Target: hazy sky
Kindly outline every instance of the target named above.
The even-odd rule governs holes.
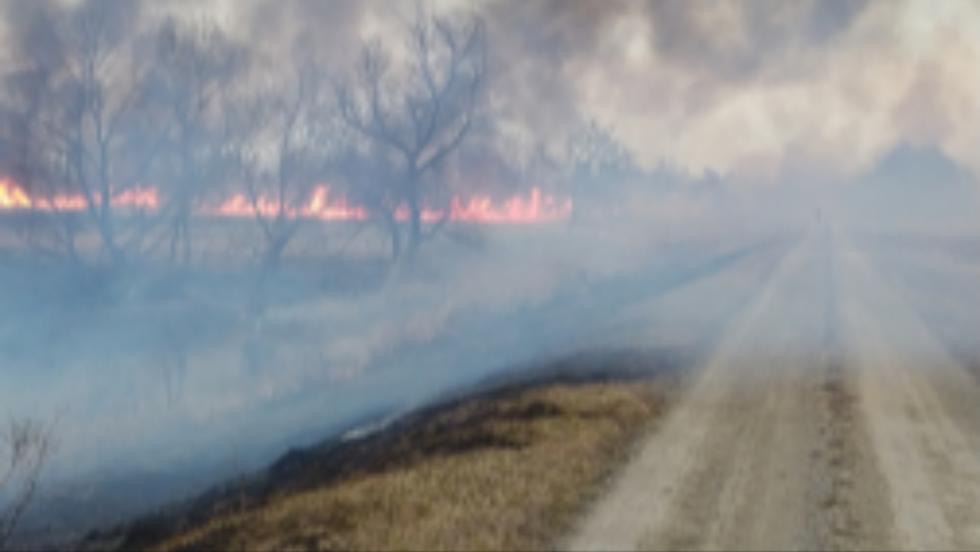
[[[493,41],[497,99],[517,127],[526,126],[542,134],[569,124],[576,116],[593,117],[611,126],[644,165],[652,165],[665,158],[696,171],[708,168],[761,183],[802,171],[848,176],[866,169],[896,144],[934,145],[975,172],[980,167],[980,26],[980,2],[901,2],[735,1],[634,3],[587,1],[518,2],[499,0],[481,3],[474,8],[486,17]],[[313,1],[302,7],[326,21],[321,38],[331,45],[386,32],[399,13],[412,14],[411,3],[392,10],[391,4],[356,7],[346,3]],[[270,25],[269,11],[282,14],[281,26],[290,28],[284,8],[255,5],[250,25]],[[223,16],[240,22],[247,10],[236,0],[225,5]],[[454,9],[469,2],[442,2],[435,9]]]
[[[900,141],[935,146],[975,171],[979,170],[980,62],[980,4],[973,2],[854,3],[844,2],[711,2],[639,4],[583,3],[530,4],[528,8],[502,2],[488,7],[495,21],[510,22],[526,17],[523,32],[538,30],[542,35],[529,40],[545,47],[527,49],[528,59],[514,63],[540,65],[551,40],[561,49],[558,73],[569,85],[572,101],[587,113],[613,126],[641,161],[651,165],[663,156],[693,169],[708,168],[765,181],[786,172],[808,171],[852,173],[863,170]],[[547,102],[549,96],[536,95],[537,102]],[[506,11],[533,13],[499,16]]]
[[[474,10],[485,17],[492,42],[493,100],[516,144],[530,136],[557,136],[581,118],[594,118],[610,127],[644,165],[653,166],[663,158],[697,172],[708,168],[747,182],[774,182],[798,173],[831,179],[859,174],[897,144],[933,145],[977,174],[980,168],[980,40],[980,3],[968,1],[914,2],[723,1],[646,3],[590,0],[482,1],[443,0],[425,4],[435,10]],[[220,0],[210,3],[174,0],[150,3],[151,11],[178,12],[193,19],[214,17],[260,46],[284,52],[295,36],[306,33],[323,57],[338,67],[349,61],[361,40],[390,33],[415,10],[415,3],[300,0],[267,3],[259,0]]]

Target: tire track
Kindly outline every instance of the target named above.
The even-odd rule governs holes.
[[[874,451],[870,445],[867,423],[860,408],[861,397],[855,383],[856,375],[845,350],[840,328],[841,308],[834,237],[828,234],[825,243],[825,280],[827,284],[825,323],[823,346],[824,365],[823,380],[818,391],[821,398],[819,440],[812,452],[818,476],[814,482],[814,496],[817,512],[812,518],[823,520],[816,531],[821,548],[835,550],[878,548],[891,548],[892,517],[890,511],[887,483],[881,475]]]
[[[902,349],[874,332],[861,332],[861,325],[889,325],[892,321],[878,318],[867,302],[876,296],[864,288],[881,284],[863,279],[837,232],[812,232],[785,260],[753,306],[733,328],[657,434],[652,435],[633,462],[566,543],[572,549],[862,549],[943,543],[957,547],[970,543],[971,493],[942,486],[950,498],[913,490],[932,504],[944,503],[943,516],[965,529],[948,539],[926,539],[906,514],[898,452],[881,444],[895,436],[879,423],[892,414],[875,393],[878,378],[892,378],[900,384],[908,371],[892,375],[880,361]],[[904,442],[918,451],[911,469],[935,473],[945,450],[919,442]],[[961,483],[971,472],[948,465]],[[944,420],[935,411],[925,414],[938,423]],[[903,422],[897,426],[900,435],[907,431]],[[912,386],[920,394],[924,388],[920,382]],[[882,349],[869,355],[869,347]]]
[[[827,291],[820,235],[809,235],[789,254],[751,309],[723,341],[697,381],[658,434],[653,437],[613,489],[609,499],[602,501],[568,546],[581,549],[626,548],[679,549],[702,548],[816,547],[821,543],[821,524],[812,521],[827,518],[804,507],[813,501],[815,481],[824,480],[812,451],[813,443],[819,442],[820,394],[821,355],[813,355],[811,339],[826,326],[822,316],[812,316],[812,300],[822,301]]]
[[[754,409],[756,396],[751,386],[743,386],[732,380],[731,363],[742,357],[742,350],[746,343],[752,343],[751,329],[763,323],[762,319],[776,301],[784,280],[799,272],[798,265],[806,259],[806,243],[801,243],[785,256],[754,304],[749,307],[741,323],[736,325],[722,341],[715,356],[702,371],[700,377],[668,416],[655,436],[640,449],[634,461],[614,484],[610,494],[600,502],[578,532],[565,545],[574,549],[629,549],[647,541],[649,527],[671,526],[670,534],[653,543],[656,548],[663,542],[669,547],[695,547],[700,544],[705,524],[724,517],[719,510],[724,505],[712,501],[713,490],[730,480],[729,473],[736,465],[725,462],[700,462],[706,451],[714,455],[729,453],[740,448],[739,443],[749,443],[747,432],[756,431],[743,412]]]
[[[980,545],[980,452],[977,428],[980,418],[980,393],[974,380],[949,355],[902,300],[874,272],[869,263],[857,249],[842,239],[843,256],[848,264],[849,281],[846,319],[854,365],[860,366],[859,385],[875,451],[890,488],[895,526],[893,537],[896,547],[908,549],[977,549]]]

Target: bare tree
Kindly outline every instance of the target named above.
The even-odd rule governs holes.
[[[17,32],[11,33],[7,43],[8,54],[16,61],[3,76],[3,93],[0,108],[0,133],[5,144],[3,162],[4,172],[34,196],[51,197],[66,189],[64,181],[69,170],[63,139],[64,114],[62,109],[66,96],[63,82],[67,56],[63,28],[49,3],[39,2],[6,5],[5,17],[9,18]],[[33,211],[20,219],[19,233],[31,247],[45,253],[77,260],[75,241],[80,226],[76,217],[61,212],[60,205],[54,204],[50,212]]]
[[[267,270],[277,267],[285,250],[304,222],[303,209],[310,200],[313,189],[329,173],[336,147],[337,127],[331,110],[323,100],[322,73],[309,61],[300,61],[295,69],[295,76],[286,87],[266,91],[248,99],[233,108],[233,144],[231,148],[236,154],[239,176],[243,183],[256,220],[265,242],[263,265]]]
[[[171,260],[189,263],[192,253],[191,221],[194,208],[209,192],[209,185],[219,183],[226,169],[221,121],[223,90],[242,74],[246,66],[247,52],[216,27],[183,28],[172,19],[167,19],[156,32],[154,50],[156,63],[147,83],[152,103],[162,111],[161,118],[169,121],[165,150],[156,166],[159,185],[167,196],[167,204],[169,255]]]
[[[411,57],[406,67],[395,68],[379,42],[364,47],[358,73],[352,82],[338,87],[337,99],[342,119],[373,146],[372,152],[393,159],[397,167],[396,178],[386,183],[388,189],[376,205],[389,205],[393,199],[406,207],[408,219],[407,252],[412,256],[424,240],[440,228],[450,213],[447,205],[442,206],[443,217],[427,233],[423,231],[423,210],[437,185],[436,170],[460,145],[472,128],[486,74],[486,45],[482,21],[476,18],[457,20],[441,17],[420,17],[409,28],[407,50]],[[393,244],[401,244],[398,225],[390,225]],[[376,211],[387,217],[391,214],[385,207]]]
[[[400,178],[398,171],[384,152],[362,152],[351,146],[339,159],[336,169],[337,174],[351,200],[358,205],[363,207],[369,214],[369,223],[377,224],[390,239],[390,256],[392,261],[398,260],[402,252],[402,233],[397,218],[398,210],[401,200],[392,184]]]
[[[146,220],[134,219],[123,229],[119,228],[113,211],[114,197],[126,187],[138,184],[148,167],[156,148],[140,116],[143,96],[142,79],[132,55],[141,3],[122,0],[87,0],[67,8],[38,9],[32,22],[37,32],[23,35],[24,43],[17,45],[19,71],[8,82],[8,95],[20,99],[8,112],[21,112],[18,122],[24,132],[22,139],[23,149],[29,152],[22,172],[28,175],[32,191],[51,198],[59,192],[82,197],[84,213],[87,221],[95,229],[105,254],[113,264],[119,264],[128,248],[137,246],[146,235]],[[58,237],[64,247],[74,253],[74,232],[65,230]]]
[[[570,135],[565,145],[566,177],[570,187],[570,193],[578,208],[573,213],[572,222],[576,222],[583,211],[582,206],[595,204],[603,199],[598,195],[611,193],[615,188],[611,183],[621,181],[636,169],[631,155],[614,137],[609,129],[603,127],[594,121],[587,121]]]
[[[38,487],[42,470],[49,458],[53,446],[50,429],[35,421],[26,419],[20,420],[12,419],[0,435],[0,550],[5,547],[34,497]]]

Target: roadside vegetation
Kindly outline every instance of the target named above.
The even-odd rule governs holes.
[[[11,542],[61,542],[171,501],[178,485],[148,485],[114,501],[116,473],[152,471],[183,478],[184,463],[198,462],[205,448],[223,450],[225,442],[184,431],[165,467],[157,452],[171,425],[200,424],[199,412],[209,411],[208,430],[240,424],[299,397],[335,408],[334,396],[367,373],[412,365],[415,353],[457,344],[455,330],[520,316],[558,298],[576,296],[595,283],[649,264],[689,238],[714,248],[704,237],[713,224],[693,224],[677,204],[706,205],[719,177],[665,162],[655,168],[640,166],[610,124],[571,104],[561,125],[540,129],[503,101],[524,87],[501,70],[510,45],[499,13],[472,7],[394,9],[392,22],[365,35],[325,32],[348,9],[316,2],[256,2],[231,21],[196,13],[190,4],[126,0],[0,2],[6,63],[0,71],[0,289],[0,403],[17,419],[44,420],[63,404],[73,413],[59,428],[58,454],[36,442],[44,461],[31,468],[25,493],[0,480],[0,536]],[[266,438],[308,428],[251,433],[245,448],[261,449]],[[448,382],[420,369],[414,377],[438,390]],[[382,399],[366,393],[357,396],[367,410]],[[350,406],[321,416],[345,420]],[[63,491],[82,480],[88,492]],[[485,369],[460,361],[459,371]]]
[[[52,428],[31,419],[10,419],[0,432],[0,550],[5,550],[10,538],[37,491],[42,470],[47,462],[53,446]]]
[[[669,385],[665,378],[592,376],[585,379],[555,379],[489,391],[421,411],[368,436],[290,452],[264,472],[247,481],[210,492],[191,505],[139,521],[113,534],[92,536],[90,546],[170,550],[211,549],[316,549],[427,550],[548,549],[568,529],[641,433],[665,411]]]

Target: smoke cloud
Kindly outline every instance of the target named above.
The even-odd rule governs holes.
[[[112,523],[268,463],[287,449],[394,416],[490,377],[592,349],[649,347],[692,359],[749,303],[789,250],[825,261],[852,230],[854,247],[926,291],[911,300],[936,319],[927,299],[945,277],[967,292],[973,268],[957,260],[917,281],[923,254],[915,239],[960,240],[979,231],[980,53],[976,2],[731,1],[441,0],[413,3],[342,0],[0,0],[0,390],[0,404],[18,416],[59,419],[59,450],[50,467],[51,485],[25,532],[54,527],[63,534]],[[970,354],[971,341],[962,331],[950,339]]]

